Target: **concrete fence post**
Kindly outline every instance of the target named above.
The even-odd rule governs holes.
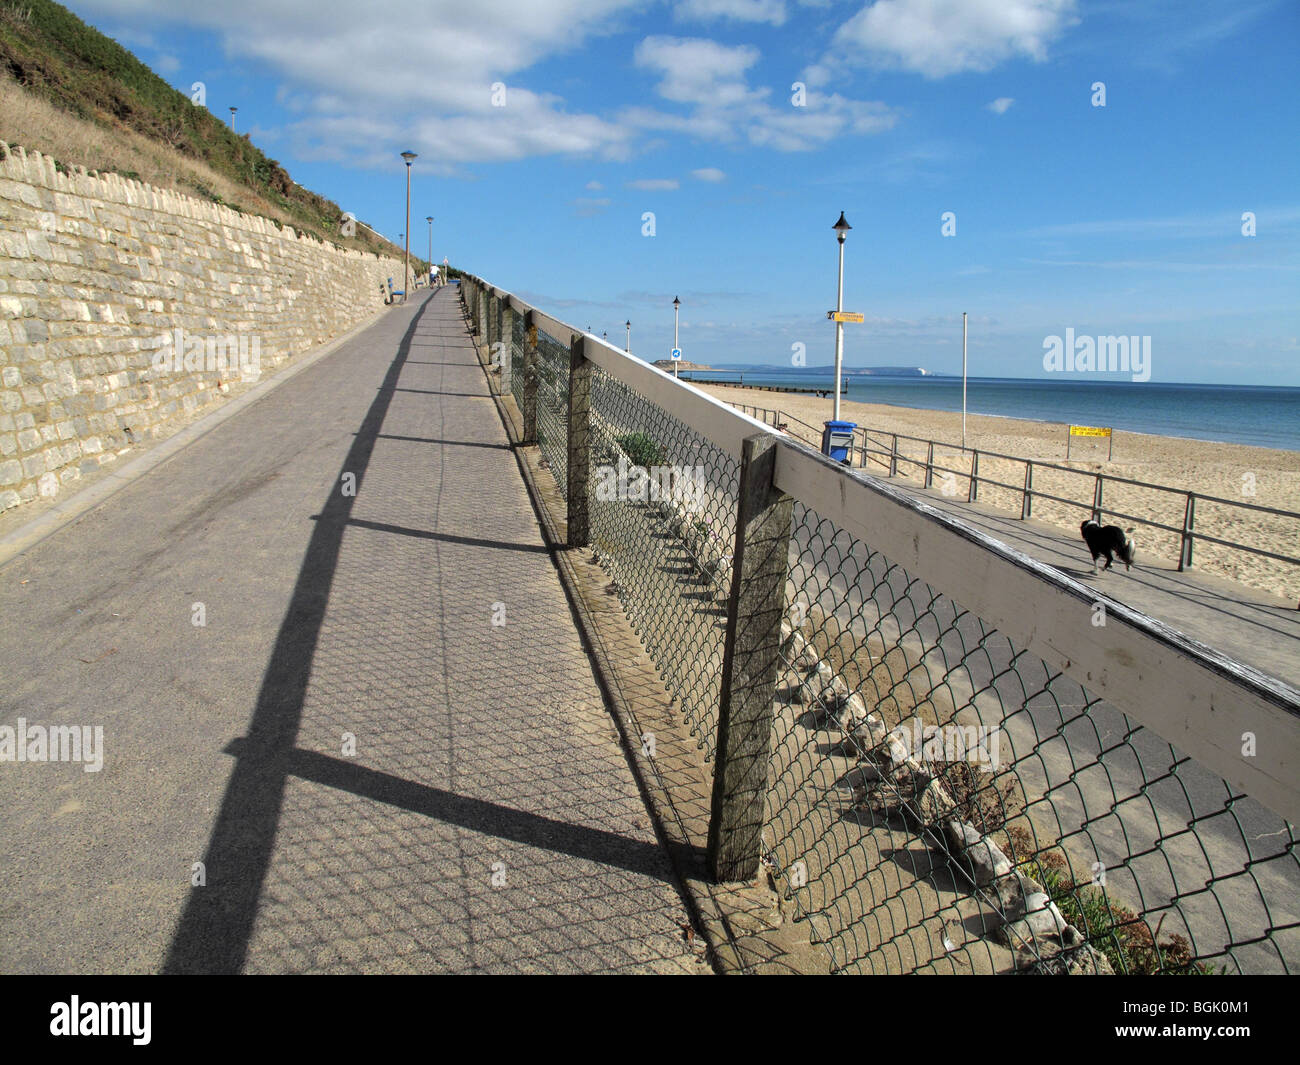
[[[979,468],[979,453],[977,449],[972,451],[971,469],[969,477],[968,496],[968,502],[975,502],[978,496]]]
[[[537,444],[537,400],[538,376],[537,328],[534,321],[534,312],[528,311],[525,318],[526,337],[524,359],[524,371],[522,444]]]
[[[1028,520],[1031,516],[1032,511],[1033,483],[1032,479],[1033,471],[1033,461],[1026,461],[1026,467],[1024,485],[1022,496],[1022,520]]]
[[[590,396],[592,365],[585,355],[585,339],[576,333],[571,340],[570,352],[567,459],[567,546],[574,548],[587,546],[589,542],[589,496],[591,427]]]
[[[778,442],[768,434],[758,434],[743,441],[732,580],[728,607],[707,856],[710,875],[718,882],[749,880],[758,872],[771,747],[775,692],[780,663],[781,626],[794,501],[774,486]]]
[[[932,486],[933,482],[934,452],[934,442],[929,440],[928,444],[924,487],[929,490]]]

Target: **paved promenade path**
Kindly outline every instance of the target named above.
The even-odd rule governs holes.
[[[104,763],[96,774],[75,763],[0,763],[0,972],[706,971],[683,932],[687,913],[600,694],[463,324],[454,286],[390,311],[376,324],[0,570],[0,724],[103,726]]]

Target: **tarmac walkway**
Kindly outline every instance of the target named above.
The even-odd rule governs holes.
[[[0,569],[0,724],[103,726],[103,770],[68,762],[0,762],[0,970],[8,972],[708,972],[686,933],[688,913],[599,690],[463,322],[455,286],[421,294]]]

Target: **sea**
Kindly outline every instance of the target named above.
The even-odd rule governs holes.
[[[1116,430],[1300,451],[1300,388],[1292,387],[970,377],[967,382],[967,413],[1058,423],[1109,427]],[[958,412],[962,410],[962,382],[960,376],[848,376],[844,400]],[[743,370],[743,382],[801,388],[828,387],[834,382],[832,372],[747,369]],[[740,371],[719,369],[716,373],[696,374],[698,380],[736,380]],[[776,407],[776,394],[755,391],[754,405]]]

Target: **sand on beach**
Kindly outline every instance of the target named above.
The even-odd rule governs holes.
[[[1119,431],[1113,434],[1113,456],[1108,463],[1106,439],[1074,437],[1066,463],[1067,425],[967,414],[967,448],[1059,463],[1085,474],[1100,472],[1181,490],[1173,494],[1106,481],[1103,494],[1103,521],[1134,528],[1140,555],[1177,565],[1188,490],[1197,493],[1194,531],[1293,557],[1300,557],[1300,520],[1209,502],[1201,494],[1300,513],[1300,452]],[[935,464],[965,472],[951,475],[958,499],[968,496],[970,453],[961,453],[961,413],[842,401],[841,417],[873,431],[873,447],[890,447],[877,433],[898,434],[959,445],[935,450]],[[1291,601],[1300,601],[1300,566],[1197,540],[1194,547],[1193,570],[1231,579]],[[832,402],[817,397],[710,385],[704,389],[726,402],[782,411],[790,433],[818,445],[821,424],[831,416]],[[980,455],[978,500],[989,507],[1020,514],[1026,463]],[[1033,489],[1091,506],[1095,478],[1034,466]],[[1077,507],[1035,497],[1031,517],[1076,532],[1086,513]],[[928,445],[918,440],[899,440],[899,455],[925,463]],[[924,467],[900,461],[898,479],[922,485]],[[1157,529],[1112,516],[1118,512],[1160,523],[1178,531]],[[887,466],[872,462],[866,471],[884,476]],[[1015,487],[1006,489],[985,483],[985,477]]]

